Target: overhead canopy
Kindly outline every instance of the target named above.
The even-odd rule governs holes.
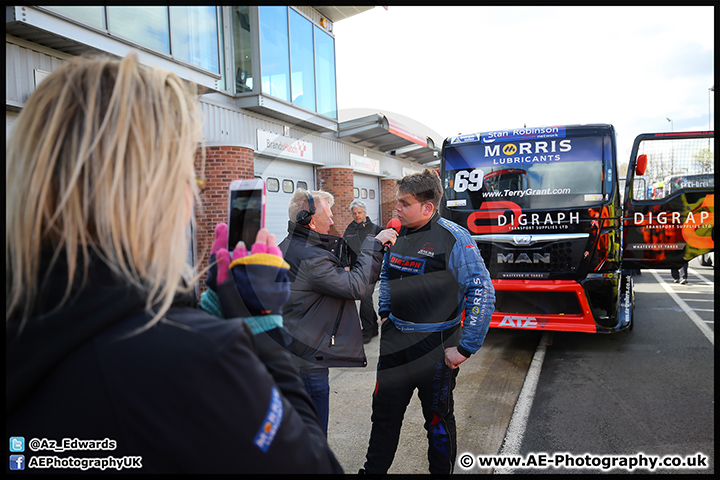
[[[422,163],[430,162],[438,158],[439,151],[430,137],[422,136],[413,133],[397,122],[380,113],[338,123],[338,137],[364,147],[378,150],[411,161]]]
[[[312,6],[312,7],[334,23],[375,8],[374,6]]]

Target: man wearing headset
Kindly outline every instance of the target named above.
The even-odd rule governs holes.
[[[289,301],[283,306],[283,320],[289,337],[288,346],[308,392],[317,408],[320,421],[327,433],[329,413],[329,367],[365,367],[367,362],[363,346],[363,339],[355,301],[364,298],[379,275],[383,256],[383,244],[394,244],[398,234],[392,229],[387,229],[365,239],[356,261],[351,268],[345,268],[346,263],[339,258],[342,237],[331,235],[333,196],[325,191],[307,191],[300,189],[294,193],[289,205],[288,235],[280,244],[284,259],[290,266],[291,293]]]

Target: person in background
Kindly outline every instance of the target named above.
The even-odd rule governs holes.
[[[686,284],[688,283],[687,279],[688,273],[688,262],[686,261],[677,269],[671,268],[671,273],[674,283]]]
[[[327,433],[329,414],[329,367],[363,367],[367,364],[355,301],[366,297],[374,279],[378,276],[382,262],[382,248],[385,243],[393,243],[398,235],[393,229],[383,230],[373,238],[366,238],[352,267],[346,269],[345,261],[338,257],[343,238],[328,234],[333,223],[332,216],[333,197],[329,192],[298,189],[290,200],[289,209],[288,235],[280,244],[283,255],[290,267],[290,298],[283,308],[283,316],[289,339],[288,349],[292,354],[306,388],[317,408],[322,425]]]
[[[408,175],[397,181],[396,214],[402,226],[397,241],[386,255],[381,274],[379,310],[381,322],[380,354],[377,369],[377,379],[372,402],[372,428],[364,467],[359,473],[386,474],[391,465],[397,448],[404,415],[413,394],[417,388],[427,431],[429,470],[431,474],[447,474],[453,471],[456,455],[456,427],[453,408],[453,393],[459,366],[481,347],[487,333],[495,301],[494,288],[476,244],[467,230],[439,216],[437,209],[443,193],[441,181],[435,171],[427,169],[421,173]]]
[[[328,445],[312,403],[286,351],[277,348],[276,338],[280,338],[281,306],[288,297],[287,268],[272,236],[262,229],[250,254],[237,250],[231,266],[224,223],[217,228],[213,285],[235,291],[233,308],[241,306],[248,317],[236,318],[226,309],[222,319],[197,308],[193,291],[197,275],[186,262],[194,201],[199,202],[199,186],[193,164],[203,134],[196,88],[166,70],[141,66],[133,53],[120,60],[101,57],[76,57],[64,63],[39,84],[17,119],[6,153],[6,435],[50,440],[75,439],[102,441],[115,458],[127,459],[125,473],[342,473],[342,469]],[[85,461],[108,456],[92,450],[68,449],[51,455]],[[74,471],[50,466],[40,471]],[[88,472],[102,471],[91,463]]]
[[[704,266],[711,266],[713,265],[712,260],[712,255],[709,253],[705,254],[702,254],[701,259],[701,265]]]
[[[365,203],[359,200],[354,200],[350,205],[350,209],[354,220],[348,225],[344,233],[343,237],[349,249],[351,265],[355,263],[361,248],[362,243],[368,235],[375,236],[382,230],[378,225],[373,224],[372,220],[367,216],[367,211]],[[363,340],[366,344],[370,342],[372,338],[378,335],[378,329],[377,316],[373,302],[373,296],[375,284],[378,278],[375,278],[367,296],[360,300],[360,317],[362,328]]]

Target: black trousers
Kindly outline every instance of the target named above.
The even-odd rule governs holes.
[[[677,280],[682,279],[687,279],[688,273],[688,263],[686,262],[678,269],[671,269],[671,274],[672,278]]]
[[[390,319],[381,326],[380,354],[377,373],[377,378],[372,404],[372,429],[364,467],[367,474],[385,474],[392,464],[399,440],[404,414],[415,390],[417,389],[425,422],[423,427],[427,430],[429,470],[431,474],[443,474],[452,473],[456,457],[456,429],[452,395],[459,369],[450,369],[444,362],[444,348],[456,345],[460,327],[454,327],[445,331],[428,333],[403,333],[396,328]]]
[[[359,312],[360,316],[362,333],[364,338],[370,338],[376,335],[378,331],[377,316],[374,305],[373,298],[373,290],[367,296],[360,300],[360,310]]]

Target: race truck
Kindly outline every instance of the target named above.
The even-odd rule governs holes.
[[[445,187],[439,214],[468,229],[477,243],[496,289],[496,304],[490,327],[597,333],[610,333],[632,328],[634,304],[633,273],[644,268],[675,268],[696,256],[713,250],[714,194],[713,132],[693,132],[641,135],[635,140],[621,191],[614,126],[607,124],[591,124],[512,129],[449,137],[443,143],[440,174]],[[676,185],[671,189],[659,189],[648,196],[648,187],[659,182]],[[678,174],[687,180],[677,180]]]

